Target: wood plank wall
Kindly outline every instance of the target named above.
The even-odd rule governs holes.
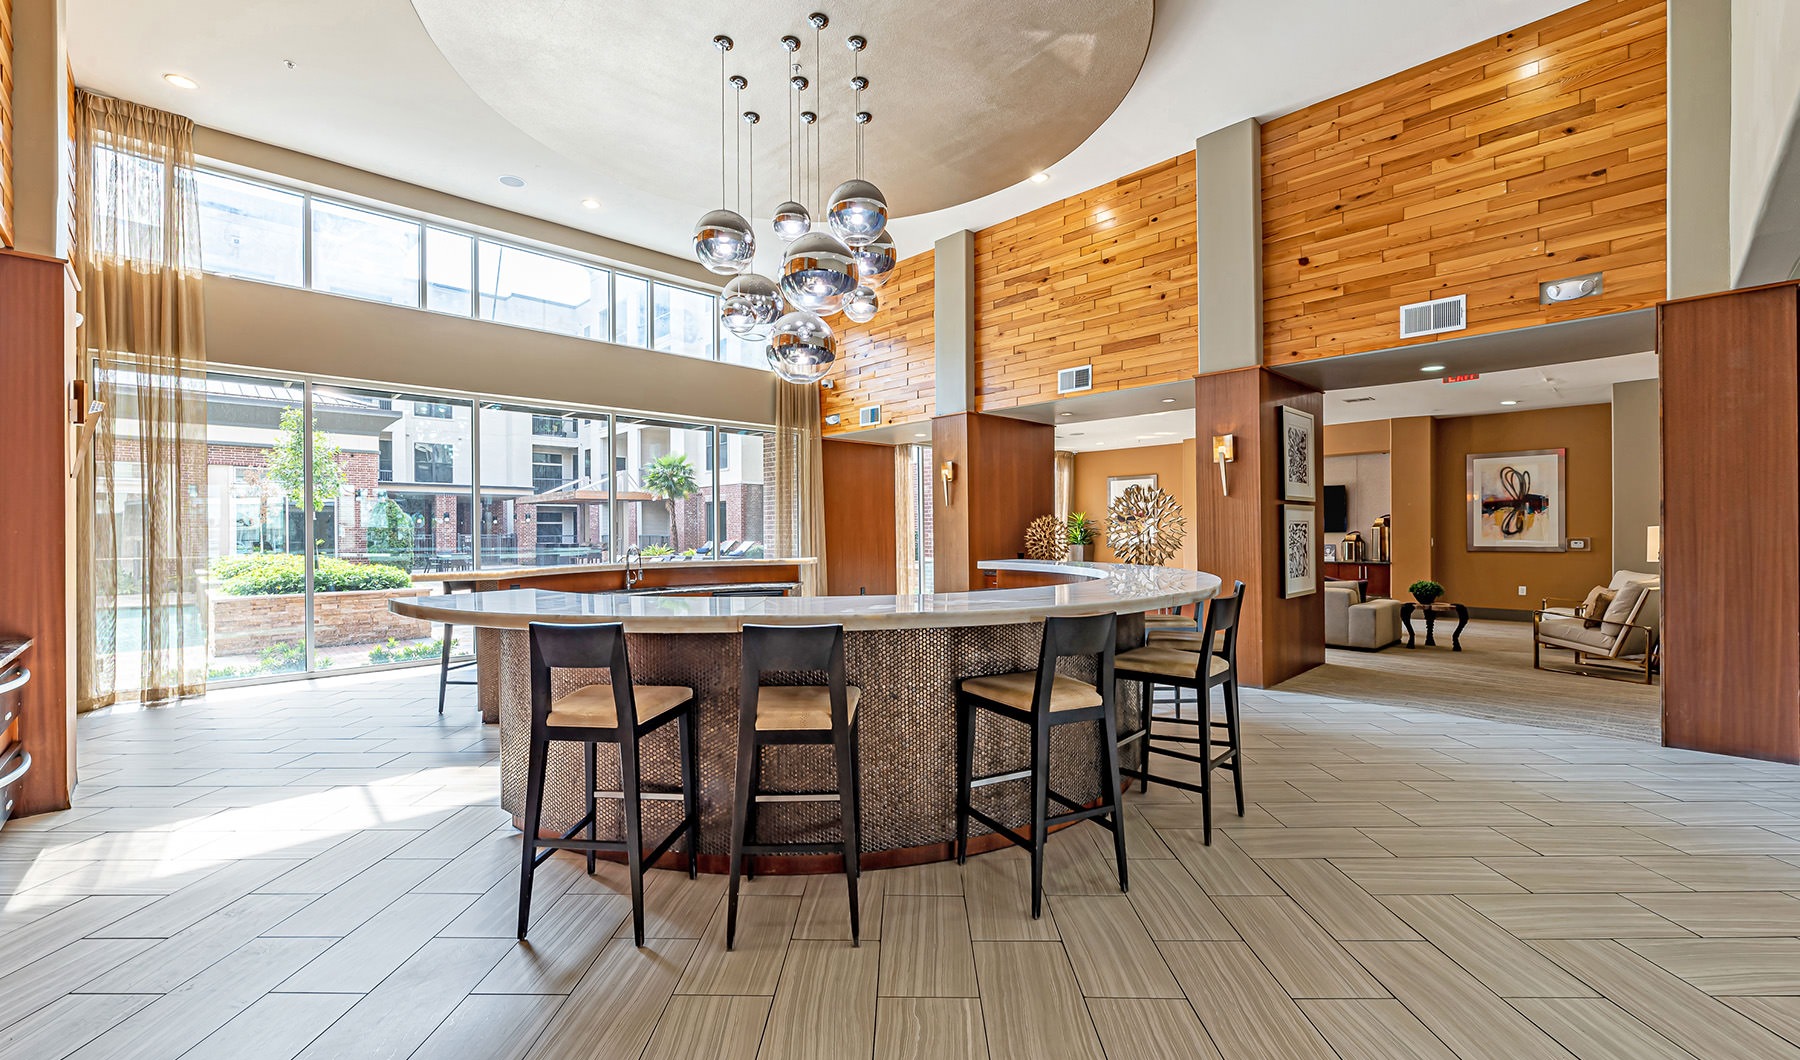
[[[1800,763],[1800,553],[1796,539],[1800,505],[1800,286],[1790,283],[1668,303],[1657,314],[1662,415],[1664,742],[1673,747]]]
[[[15,163],[13,153],[14,97],[12,0],[0,0],[0,247],[11,248],[14,244],[14,223],[13,176]]]
[[[871,404],[881,405],[883,425],[929,421],[935,410],[934,287],[934,252],[926,251],[900,261],[886,284],[876,292],[881,307],[875,319],[860,326],[840,316],[832,319],[832,327],[840,328],[839,367],[833,374],[834,388],[821,390],[822,414],[839,414],[841,423],[822,427],[826,436],[859,430],[857,410]]]
[[[1108,391],[1192,378],[1197,368],[1198,300],[1196,251],[1195,157],[1191,151],[1101,186],[974,233],[976,407],[979,412],[1007,409],[1055,398],[1058,370],[1092,364],[1095,391]]]
[[[934,472],[933,538],[935,559],[934,580],[937,592],[964,592],[982,587],[985,578],[976,566],[980,561],[1015,558],[1023,553],[1025,529],[1031,520],[1054,511],[1054,427],[996,415],[962,413],[933,419],[933,457],[936,462],[954,461],[956,477],[948,500]]]
[[[1471,335],[1651,306],[1665,295],[1666,14],[1663,0],[1592,0],[1538,22],[1265,124],[1263,131],[1265,364],[1270,365],[1400,346],[1397,309],[1403,304],[1466,292]],[[1605,294],[1555,307],[1539,305],[1539,283],[1597,271],[1604,271]]]
[[[831,595],[886,595],[896,593],[897,563],[895,467],[896,449],[885,445],[828,440],[823,443],[823,483],[825,506],[826,561],[826,592]]]

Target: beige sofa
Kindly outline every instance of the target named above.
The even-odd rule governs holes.
[[[1651,683],[1660,627],[1660,578],[1655,574],[1618,570],[1607,587],[1616,593],[1607,609],[1591,627],[1574,605],[1553,606],[1547,599],[1534,615],[1534,669],[1562,669],[1543,665],[1542,654],[1545,647],[1573,651],[1576,669],[1568,672],[1590,673],[1581,667],[1595,662],[1610,668],[1628,664],[1647,683]]]
[[[1326,582],[1324,586],[1325,638],[1327,646],[1354,648],[1364,650],[1380,650],[1399,642],[1401,635],[1401,602],[1389,599],[1364,599],[1357,582]]]

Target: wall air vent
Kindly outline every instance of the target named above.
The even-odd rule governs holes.
[[[880,405],[870,405],[858,410],[858,426],[863,427],[879,426],[882,418]]]
[[[1373,402],[1378,399],[1373,396],[1361,396],[1341,399],[1343,403],[1347,404],[1352,403],[1360,403]]]
[[[1060,370],[1057,376],[1057,393],[1062,394],[1090,390],[1092,386],[1092,365],[1078,367]]]
[[[1400,312],[1400,338],[1411,338],[1463,330],[1467,328],[1467,311],[1466,294],[1402,306]]]

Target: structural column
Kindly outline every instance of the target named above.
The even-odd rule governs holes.
[[[983,588],[982,576],[975,565],[983,560],[1015,558],[1022,553],[1026,528],[1032,519],[1054,511],[1054,427],[997,415],[963,412],[933,419],[933,537],[935,553],[935,591],[960,592]],[[942,474],[947,465],[954,477],[946,484]]]

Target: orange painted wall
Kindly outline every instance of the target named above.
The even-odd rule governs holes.
[[[1188,524],[1181,550],[1170,565],[1192,569],[1196,567],[1195,501],[1196,479],[1196,444],[1192,439],[1177,444],[1080,453],[1076,455],[1070,511],[1084,511],[1093,519],[1104,522],[1108,492],[1108,477],[1157,474],[1159,487],[1172,495],[1180,505]],[[1093,557],[1101,562],[1115,562],[1117,557],[1102,537]]]

